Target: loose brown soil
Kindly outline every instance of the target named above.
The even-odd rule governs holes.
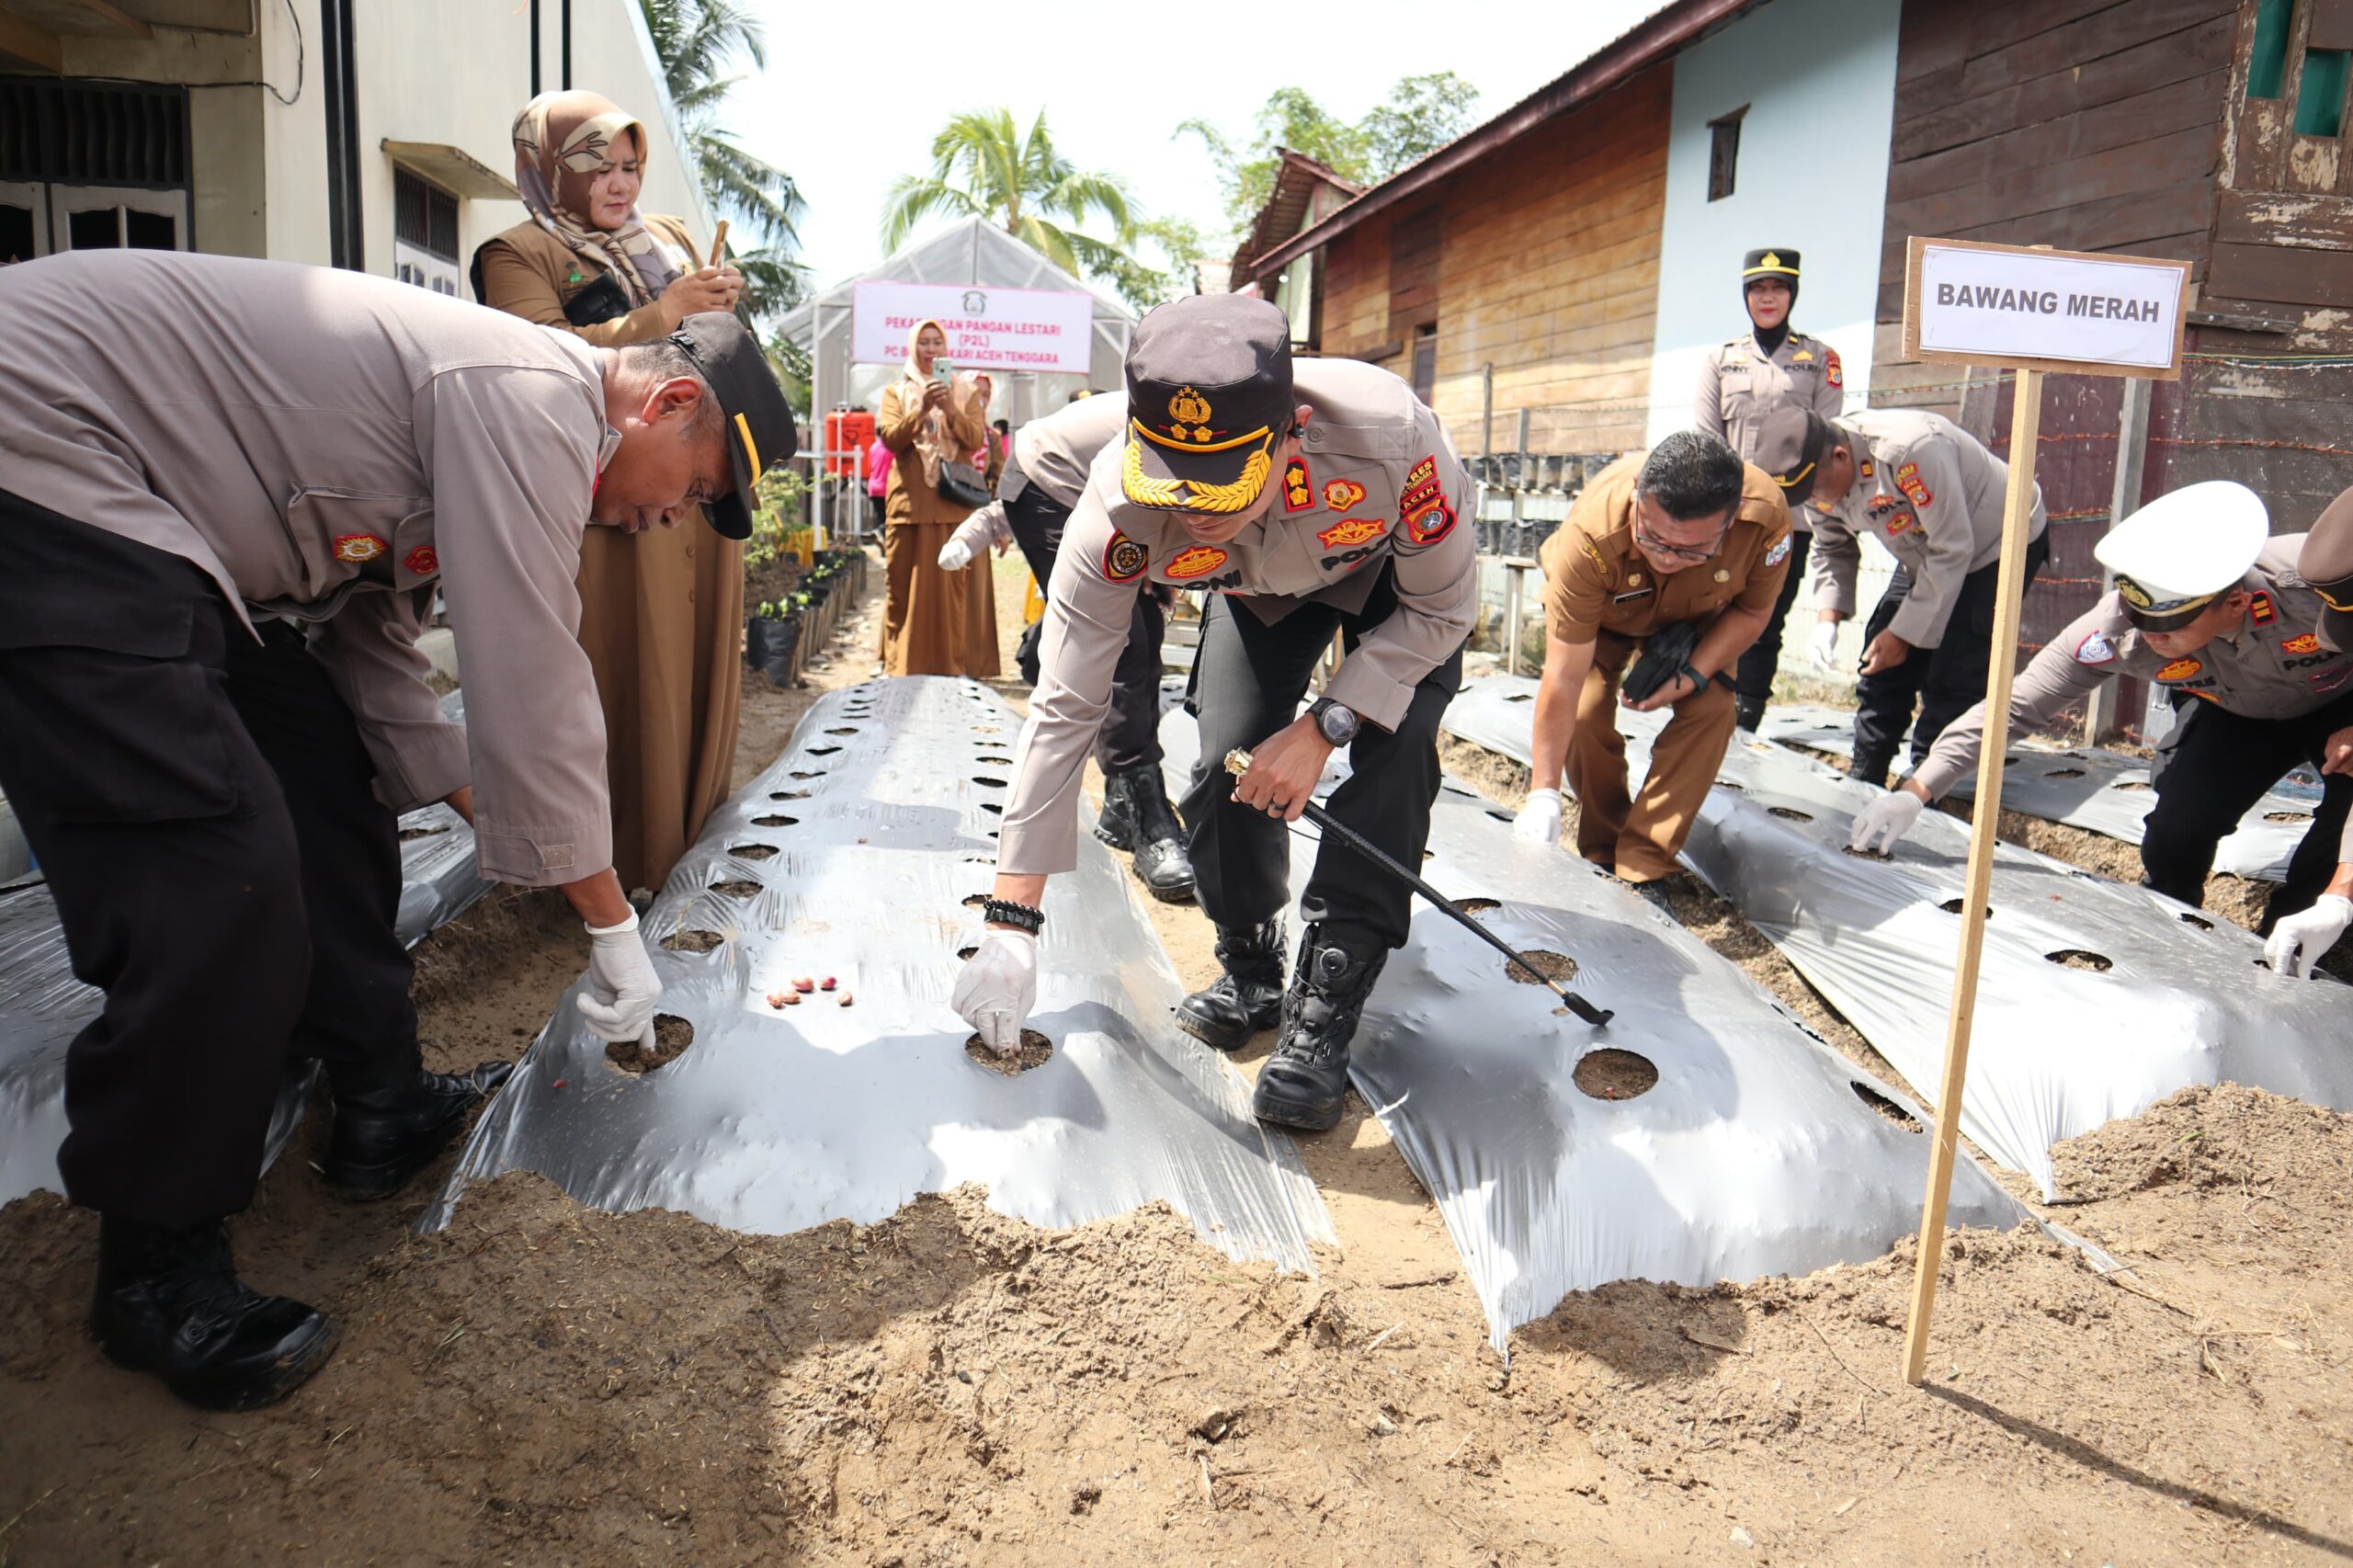
[[[637,1075],[665,1067],[683,1054],[691,1044],[695,1034],[690,1023],[677,1016],[662,1014],[654,1019],[654,1044],[649,1049],[640,1040],[608,1042],[605,1052],[608,1061],[622,1072]]]
[[[965,1043],[965,1052],[970,1059],[985,1068],[1005,1076],[1017,1076],[1042,1064],[1053,1055],[1053,1045],[1050,1038],[1036,1029],[1023,1028],[1017,1052],[1010,1057],[1000,1054],[987,1046],[978,1034],[972,1035]]]
[[[661,945],[667,950],[703,954],[712,951],[724,944],[725,937],[720,933],[704,929],[681,929],[664,938]]]
[[[1544,949],[1529,949],[1518,954],[1523,963],[1516,964],[1505,960],[1500,966],[1508,978],[1519,983],[1537,984],[1543,983],[1528,971],[1532,969],[1546,981],[1563,984],[1575,977],[1578,967],[1574,960],[1565,955]]]
[[[1581,1091],[1597,1099],[1619,1101],[1633,1098],[1654,1087],[1659,1078],[1655,1064],[1640,1053],[1616,1048],[1598,1048],[1580,1058],[1572,1072],[1573,1081]]]
[[[1005,1221],[969,1191],[917,1199],[884,1223],[772,1237],[727,1233],[674,1212],[595,1213],[529,1174],[473,1188],[445,1232],[408,1233],[438,1172],[386,1205],[335,1203],[314,1179],[325,1122],[314,1117],[233,1231],[250,1278],[322,1304],[345,1330],[335,1361],[283,1405],[243,1415],[195,1414],[92,1353],[79,1326],[94,1267],[95,1219],[42,1195],[0,1209],[0,1563],[2333,1563],[2353,1555],[2353,1316],[2343,1237],[2353,1221],[2353,1119],[2248,1090],[2194,1090],[2059,1148],[2068,1223],[2128,1266],[2108,1276],[2037,1231],[1957,1233],[1945,1258],[1926,1390],[1895,1375],[1913,1265],[1908,1251],[1803,1278],[1695,1290],[1630,1281],[1572,1296],[1495,1356],[1436,1210],[1363,1107],[1300,1148],[1338,1232],[1309,1279],[1226,1260],[1159,1206],[1059,1234]],[[540,895],[495,898],[429,944],[419,982],[435,1060],[465,1060],[494,1034],[512,1056],[581,961],[577,921]],[[1199,912],[1139,897],[1188,986],[1215,973]],[[765,763],[809,694],[757,691],[746,701],[745,756]],[[1699,892],[1674,892],[1673,910],[1722,948],[1749,940]]]

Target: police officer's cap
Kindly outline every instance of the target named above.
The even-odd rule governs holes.
[[[1759,422],[1754,463],[1775,479],[1788,506],[1794,509],[1807,502],[1813,490],[1821,459],[1833,444],[1831,426],[1814,412],[1787,403],[1777,406]]]
[[[2329,646],[2340,652],[2353,647],[2353,488],[2339,494],[2322,513],[2301,547],[2297,572],[2326,603],[2319,631]]]
[[[793,459],[797,450],[797,427],[786,398],[756,337],[731,313],[713,312],[688,315],[668,339],[692,361],[717,401],[725,424],[725,442],[734,483],[733,491],[710,502],[707,514],[713,529],[727,538],[740,540],[750,538],[756,483],[767,467]]]
[[[1240,295],[1211,294],[1183,298],[1151,311],[1136,327],[1124,364],[1131,417],[1122,470],[1122,493],[1131,505],[1220,517],[1247,510],[1258,500],[1269,476],[1275,449],[1290,429],[1295,410],[1289,323],[1283,312],[1268,301]]]
[[[1800,252],[1779,246],[1748,251],[1744,260],[1743,287],[1760,278],[1777,278],[1786,281],[1794,289],[1800,280]]]
[[[2255,492],[2234,482],[2214,481],[2189,485],[2160,497],[2113,528],[2095,547],[2095,557],[2112,573],[2128,618],[2140,630],[2154,631],[2174,631],[2196,618],[2216,598],[2241,585],[2269,534],[2267,508]]]

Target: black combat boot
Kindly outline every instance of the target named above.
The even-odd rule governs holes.
[[[1104,805],[1096,830],[1097,836],[1108,846],[1131,852],[1135,873],[1154,897],[1165,902],[1189,902],[1195,894],[1195,876],[1188,858],[1184,833],[1167,799],[1158,768],[1147,766],[1107,777]]]
[[[392,1089],[336,1091],[334,1131],[323,1171],[325,1183],[348,1197],[370,1200],[392,1196],[441,1153],[464,1127],[466,1115],[496,1090],[513,1072],[512,1062],[485,1062],[465,1074],[445,1074],[420,1071],[415,1083]]]
[[[209,1409],[239,1410],[267,1405],[283,1398],[325,1363],[336,1332],[327,1317],[298,1300],[257,1294],[235,1277],[225,1225],[218,1221],[173,1231],[110,1216],[101,1220],[99,1268],[89,1327],[103,1354],[121,1367],[156,1373],[174,1394],[188,1403]]]
[[[1738,696],[1735,700],[1735,729],[1753,734],[1758,730],[1767,708],[1767,699]]]
[[[1339,1121],[1347,1089],[1349,1048],[1365,1002],[1386,962],[1389,949],[1342,943],[1325,937],[1320,925],[1311,925],[1305,933],[1294,973],[1281,1006],[1281,1032],[1274,1051],[1260,1070],[1253,1102],[1253,1113],[1263,1121],[1309,1131],[1326,1131]]]
[[[1279,915],[1253,927],[1219,927],[1215,949],[1223,971],[1209,987],[1187,996],[1176,1008],[1176,1026],[1216,1050],[1237,1050],[1257,1030],[1273,1027],[1282,1015],[1284,927]]]
[[[1886,753],[1877,753],[1868,756],[1858,754],[1849,761],[1849,776],[1876,789],[1886,789],[1888,773],[1893,761],[1893,751]]]

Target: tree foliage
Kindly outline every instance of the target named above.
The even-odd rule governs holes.
[[[1249,142],[1239,145],[1216,127],[1197,118],[1180,123],[1176,135],[1197,135],[1218,167],[1229,221],[1238,232],[1245,230],[1272,194],[1282,148],[1317,159],[1347,180],[1376,185],[1459,137],[1471,124],[1479,92],[1468,80],[1450,71],[1402,77],[1386,100],[1353,125],[1335,116],[1301,87],[1278,88],[1257,112]]]
[[[763,26],[741,0],[640,0],[705,198],[756,245],[735,255],[745,279],[744,304],[753,319],[764,317],[795,304],[806,292],[806,273],[796,258],[796,223],[804,205],[791,176],[741,146],[718,119],[727,98],[742,76],[727,74],[727,65],[739,52],[758,68],[766,65]]]

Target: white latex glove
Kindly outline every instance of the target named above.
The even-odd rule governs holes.
[[[981,1037],[984,1044],[1003,1056],[1018,1053],[1022,1028],[1037,1000],[1038,938],[1028,932],[991,928],[960,973],[951,995],[951,1006]]]
[[[1825,672],[1835,672],[1836,648],[1840,623],[1834,621],[1817,621],[1809,642],[1808,655],[1812,663],[1818,668]]]
[[[961,571],[983,549],[993,545],[1000,549],[1013,538],[1001,503],[993,502],[975,511],[956,528],[938,554],[938,563],[942,570]]]
[[[2310,976],[2317,960],[2327,952],[2353,923],[2353,901],[2337,894],[2322,893],[2309,909],[2279,919],[2265,945],[2265,960],[2273,971],[2289,977]]]
[[[1906,790],[1891,790],[1870,803],[1855,819],[1850,835],[1850,848],[1888,854],[1918,820],[1926,802]]]
[[[639,919],[634,910],[624,923],[606,928],[587,926],[591,946],[587,993],[577,1001],[576,1009],[594,1035],[609,1042],[636,1040],[651,1049],[654,1044],[654,1010],[663,988],[639,931]]]
[[[1529,790],[1523,807],[1512,822],[1514,835],[1522,841],[1544,844],[1558,843],[1564,815],[1562,792],[1556,789],[1537,789]]]

